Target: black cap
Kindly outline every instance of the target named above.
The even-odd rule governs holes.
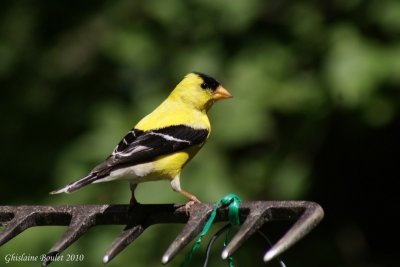
[[[205,89],[209,89],[213,90],[213,91],[217,89],[220,84],[217,80],[208,75],[198,72],[192,72],[194,73],[198,75],[198,76],[202,78],[203,82],[201,85],[202,88]]]

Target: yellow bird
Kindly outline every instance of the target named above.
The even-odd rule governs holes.
[[[134,193],[138,183],[165,179],[170,181],[172,189],[189,199],[188,205],[200,202],[194,195],[181,189],[180,182],[180,176],[182,169],[196,154],[204,144],[209,136],[211,128],[207,113],[215,101],[232,97],[230,93],[220,85],[218,81],[204,73],[194,72],[185,76],[165,100],[152,112],[139,121],[134,128],[125,135],[105,161],[96,166],[88,175],[73,182],[57,190],[51,192],[49,194],[70,193],[92,183],[106,182],[116,180],[129,180],[132,194],[130,204],[133,205],[137,203]]]

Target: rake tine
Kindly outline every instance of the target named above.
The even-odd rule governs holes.
[[[81,214],[72,216],[71,221],[67,230],[62,237],[50,250],[46,255],[45,259],[42,262],[42,266],[46,266],[52,262],[52,258],[64,250],[88,231],[91,227],[95,225],[96,212],[89,214]]]
[[[33,212],[28,214],[22,215],[24,214],[18,214],[10,221],[7,224],[4,231],[0,234],[0,246],[4,244],[28,228],[29,228],[36,225],[36,214],[37,213]]]
[[[134,225],[132,226],[127,226],[119,236],[115,239],[110,247],[106,252],[103,258],[103,263],[105,264],[109,262],[117,255],[127,246],[141,235],[146,228],[141,225]]]
[[[179,235],[175,239],[164,254],[162,258],[162,263],[166,264],[182,249],[200,233],[202,228],[205,224],[209,216],[213,209],[212,205],[203,204],[201,205],[197,205],[193,206],[190,212],[190,216],[187,223]]]
[[[285,251],[295,243],[307,234],[321,221],[324,215],[323,209],[317,203],[311,202],[307,202],[303,204],[307,207],[306,208],[302,215],[283,237],[265,253],[263,260],[267,262],[274,258],[280,254]]]
[[[222,259],[227,259],[231,255],[250,237],[258,230],[261,228],[266,221],[264,214],[269,210],[269,206],[256,205],[249,207],[250,211],[246,219],[238,231],[223,251],[221,255]]]

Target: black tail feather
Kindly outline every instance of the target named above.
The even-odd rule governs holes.
[[[94,181],[99,179],[99,177],[95,174],[93,173],[89,174],[89,175],[79,179],[57,190],[51,191],[50,194],[70,193],[75,191],[85,186],[94,182]]]

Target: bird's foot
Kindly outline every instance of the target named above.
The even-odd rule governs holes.
[[[139,203],[137,201],[135,198],[131,198],[129,204],[129,206],[134,206]]]
[[[135,199],[137,198],[133,197],[135,196],[131,197],[129,204],[129,206],[128,211],[132,211],[133,209],[139,205],[141,204]]]
[[[195,196],[191,196],[189,199],[189,200],[185,205],[185,210],[187,215],[189,215],[189,211],[192,206],[197,203],[201,203]]]

